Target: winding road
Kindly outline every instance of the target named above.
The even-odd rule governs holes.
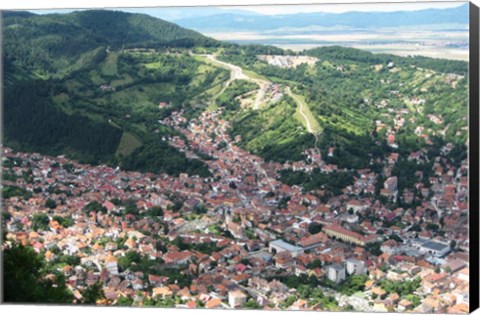
[[[241,67],[233,64],[218,60],[216,55],[210,54],[204,54],[199,56],[206,58],[213,63],[230,70],[231,74],[229,79],[224,84],[224,86],[218,95],[224,92],[227,87],[235,80],[245,80],[256,83],[260,87],[257,92],[253,109],[258,110],[264,98],[266,89],[269,85],[273,84],[270,81],[252,77],[246,74]],[[285,89],[286,93],[298,104],[300,116],[305,120],[307,131],[315,136],[315,148],[317,148],[318,135],[321,133],[320,127],[318,123],[312,124],[310,116],[314,117],[307,105],[292,92],[288,85]]]
[[[288,95],[293,98],[295,102],[299,105],[300,111],[299,110],[300,113],[303,117],[306,122],[307,130],[310,133],[314,134],[317,132],[315,131],[314,131],[311,125],[310,121],[304,111],[305,111],[305,106],[303,102],[295,95],[292,93],[289,87],[285,87],[287,88],[285,89]]]
[[[218,60],[216,56],[217,55],[209,54],[207,55],[198,55],[209,59],[213,63],[219,64],[221,66],[230,70],[231,74],[229,80],[225,82],[224,86],[218,95],[222,94],[229,85],[235,80],[244,80],[256,83],[260,87],[257,91],[257,94],[253,108],[257,111],[259,109],[264,97],[266,88],[272,83],[266,80],[251,77],[246,74],[241,67],[225,62]]]
[[[299,112],[301,116],[302,116],[306,123],[307,131],[312,134],[315,138],[314,146],[316,150],[320,151],[319,150],[318,145],[317,147],[318,137],[321,132],[320,126],[319,125],[314,128],[309,118],[308,119],[307,111],[311,113],[310,114],[312,117],[313,115],[307,105],[300,99],[291,91],[290,87],[286,87],[285,89],[288,95],[298,104],[299,108]]]

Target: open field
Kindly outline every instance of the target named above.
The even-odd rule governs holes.
[[[109,76],[114,76],[118,74],[118,68],[117,64],[118,58],[118,53],[112,53],[109,53],[104,64],[102,64],[101,70],[104,75]]]
[[[216,39],[244,44],[255,43],[268,44],[296,51],[329,45],[338,45],[367,50],[376,53],[389,53],[402,56],[419,55],[430,57],[460,60],[468,60],[468,29],[435,29],[420,26],[419,29],[408,28],[372,30],[368,29],[350,30],[321,30],[315,31],[298,29],[285,31],[269,32],[230,32],[226,33],[216,32],[206,34]]]
[[[322,132],[322,129],[318,122],[306,103],[304,97],[300,95],[292,93],[288,87],[287,92],[294,100],[298,104],[294,117],[307,128],[307,131],[316,135]]]
[[[122,135],[119,145],[116,151],[116,155],[121,155],[126,156],[130,155],[133,151],[142,145],[142,143],[137,137],[132,134],[128,132],[124,132]]]

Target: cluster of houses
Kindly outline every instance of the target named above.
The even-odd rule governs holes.
[[[379,175],[369,169],[358,170],[353,184],[344,188],[341,195],[333,196],[323,189],[305,193],[301,187],[284,185],[277,176],[279,170],[291,168],[293,163],[266,162],[236,145],[240,139],[229,139],[227,121],[223,120],[219,111],[208,111],[188,123],[179,111],[162,121],[184,134],[186,138],[172,137],[165,140],[191,158],[198,158],[199,153],[212,157],[205,162],[213,176],[206,178],[184,174],[178,176],[124,171],[113,167],[83,165],[62,156],[50,157],[34,153],[22,153],[3,147],[4,173],[9,175],[1,185],[21,187],[29,196],[11,196],[3,201],[9,216],[5,223],[8,241],[32,246],[36,252],[45,254],[46,261],[54,263],[59,256],[74,256],[81,262],[77,265],[66,265],[61,268],[75,297],[80,298],[85,287],[101,280],[107,302],[116,304],[121,297],[129,297],[140,305],[145,298],[174,299],[176,307],[241,308],[251,301],[266,309],[278,309],[288,297],[296,294],[295,290],[272,278],[279,274],[289,276],[309,276],[341,283],[353,275],[367,275],[363,297],[347,297],[364,301],[370,311],[401,310],[448,312],[468,310],[469,297],[468,210],[468,166],[465,161],[456,166],[444,156],[433,157],[434,175],[428,178],[427,186],[420,173],[414,191],[406,190],[399,196],[397,177],[391,174],[393,167],[398,161],[398,153],[392,153],[384,163],[384,179],[380,193],[392,202],[399,199],[412,206],[393,209],[381,203],[374,195]],[[162,267],[175,268],[185,277],[191,277],[192,282],[181,286],[166,275],[160,276],[127,268],[121,264],[133,251]],[[405,281],[421,278],[419,287],[413,294],[421,299],[419,303],[387,293],[381,286],[381,280]],[[289,309],[322,310],[323,306],[299,299]],[[40,230],[34,228],[34,216],[41,212],[49,217],[48,229]],[[420,163],[426,158],[424,151],[410,153],[409,159]],[[103,206],[102,211],[83,211],[94,200]],[[138,213],[125,213],[125,202],[133,200]],[[207,253],[196,248],[196,244],[212,244],[213,250]],[[161,215],[148,215],[149,211],[158,207],[163,210]],[[71,225],[63,227],[61,218],[73,220]],[[189,248],[183,250],[175,241],[179,239]],[[55,202],[55,207],[49,207],[44,203],[48,199]],[[321,157],[312,151],[310,157],[319,161]],[[441,152],[449,152],[452,146],[446,146]],[[295,167],[307,167],[304,162]]]
[[[406,106],[397,108],[389,105],[393,104],[391,99],[384,99],[374,104],[379,109],[387,109],[381,114],[382,118],[375,121],[375,132],[386,131],[386,141],[387,145],[395,149],[399,147],[397,139],[397,135],[400,129],[405,128],[407,122],[412,124],[416,123],[414,134],[424,140],[426,144],[432,145],[431,136],[444,136],[449,128],[445,126],[443,117],[439,114],[426,114],[423,120],[419,118],[423,116],[424,108],[428,100],[421,95],[429,90],[423,85],[414,89],[413,91],[419,95],[408,97],[399,90],[390,90],[391,98],[396,98]],[[456,89],[457,83],[465,77],[455,74],[440,74],[430,70],[416,68],[415,76],[430,78],[430,77],[441,80],[446,84]],[[395,84],[389,80],[380,79],[381,85],[391,85]],[[409,85],[400,82],[397,86],[401,89]],[[364,103],[371,103],[371,99],[364,99]],[[389,65],[390,70],[397,68],[393,65]]]

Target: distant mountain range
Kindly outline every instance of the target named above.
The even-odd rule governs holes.
[[[224,31],[264,31],[273,30],[281,28],[301,28],[314,26],[327,27],[368,28],[388,27],[453,23],[468,25],[469,13],[469,8],[468,3],[455,8],[443,9],[428,9],[416,11],[372,12],[320,13],[322,12],[292,14],[284,15],[260,15],[253,13],[249,15],[228,12],[226,13],[207,16],[200,16],[175,20],[175,23],[183,27],[196,30],[201,32]]]
[[[227,14],[234,14],[238,16],[261,16],[261,15],[251,11],[235,9],[214,7],[206,6],[200,6],[196,7],[171,7],[149,8],[144,8],[122,9],[123,10],[130,13],[138,13],[147,14],[154,17],[173,22],[177,20],[202,18],[207,17],[220,15]]]

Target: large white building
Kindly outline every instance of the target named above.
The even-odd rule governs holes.
[[[327,267],[327,275],[328,279],[336,283],[340,283],[341,281],[345,280],[346,276],[345,267],[342,266],[338,264],[332,264]]]
[[[246,302],[247,296],[247,295],[240,290],[236,290],[234,291],[230,291],[228,294],[228,299],[230,307],[234,308],[244,306],[242,305]]]
[[[365,273],[365,266],[364,262],[353,258],[352,258],[345,260],[345,267],[348,274],[351,275],[353,274],[360,275],[364,273]]]

